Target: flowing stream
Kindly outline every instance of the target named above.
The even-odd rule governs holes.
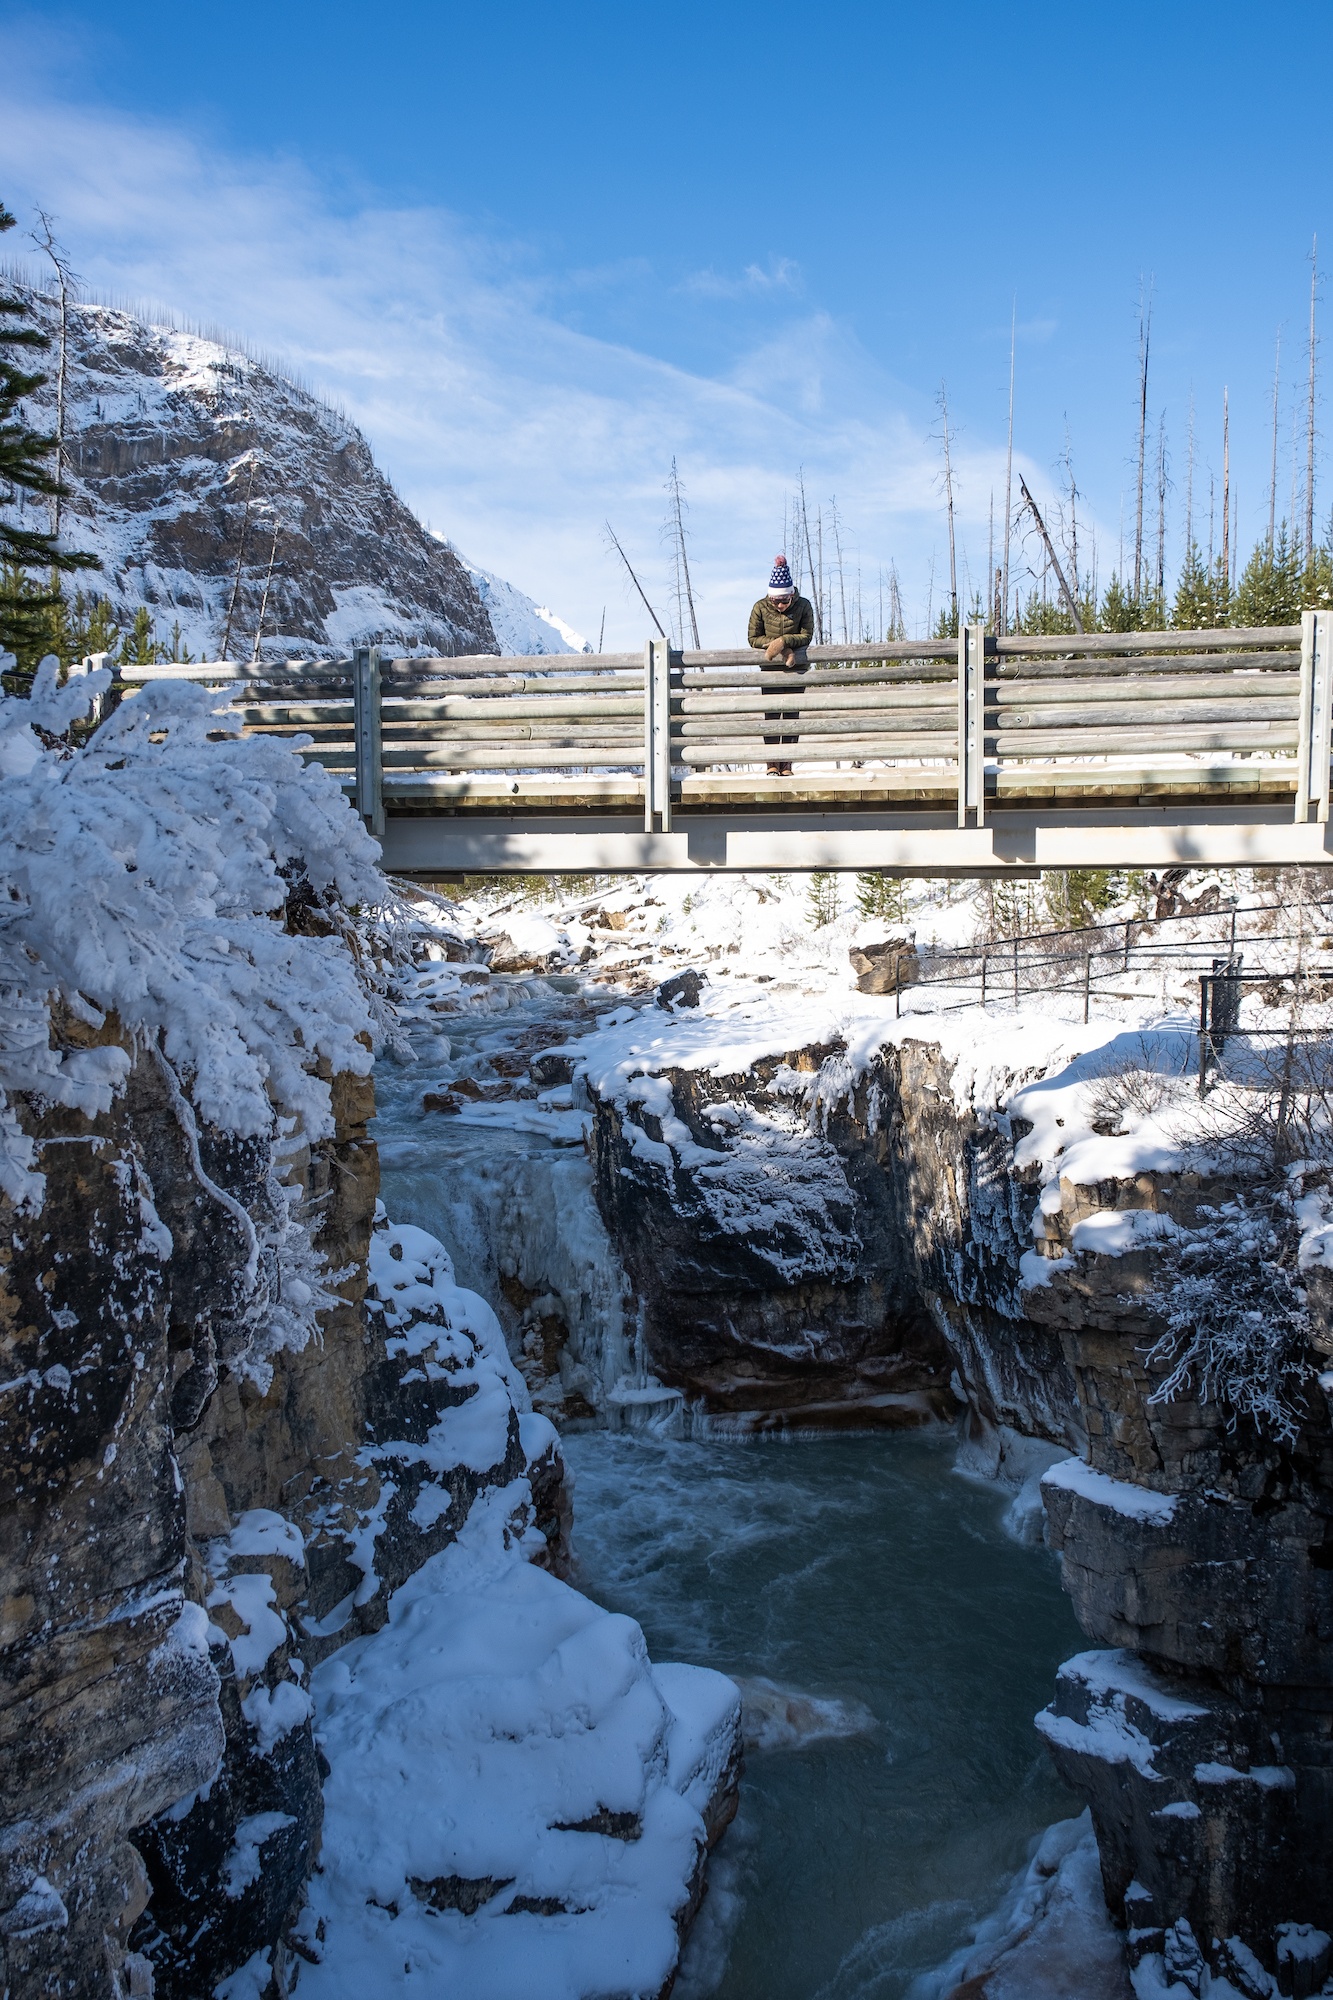
[[[688,1945],[675,2000],[924,2000],[938,1989],[929,1976],[995,1904],[1043,1827],[1078,1810],[1051,1772],[1031,1720],[1049,1697],[1057,1664],[1082,1643],[1049,1552],[1019,1545],[1003,1531],[1007,1495],[956,1475],[952,1436],[911,1434],[752,1442],[586,1430],[564,1441],[574,1479],[576,1584],[596,1600],[641,1622],[653,1657],[711,1664],[739,1678],[746,1699],[747,1747],[740,1814],[711,1859],[710,1891]],[[579,995],[524,981],[506,1013],[444,1018],[452,1054],[423,1030],[418,1066],[380,1068],[377,1130],[389,1213],[440,1235],[455,1257],[459,1278],[495,1300],[501,1275],[517,1268],[530,1290],[546,1277],[606,1356],[632,1366],[619,1307],[619,1280],[595,1216],[583,1152],[533,1130],[495,1129],[420,1111],[421,1092],[471,1068],[538,1021],[580,1009]]]

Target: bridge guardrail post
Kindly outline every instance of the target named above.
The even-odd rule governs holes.
[[[381,697],[381,656],[379,647],[356,648],[353,658],[353,676],[356,809],[373,835],[380,836],[384,833]]]
[[[669,641],[660,638],[648,640],[645,651],[644,698],[644,823],[646,832],[671,832],[670,659]]]
[[[1327,822],[1329,815],[1330,756],[1333,752],[1333,612],[1307,610],[1302,613],[1299,722],[1295,818],[1298,823]]]
[[[958,651],[958,824],[960,828],[984,826],[985,808],[984,757],[984,689],[985,627],[981,622],[959,626]]]

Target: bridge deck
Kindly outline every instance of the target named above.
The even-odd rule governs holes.
[[[126,680],[183,676],[228,685],[246,730],[277,734],[342,777],[395,870],[411,873],[829,867],[975,875],[1067,866],[1249,865],[1333,860],[1327,837],[1333,678],[1333,613],[1307,613],[1299,626],[1238,630],[996,638],[968,625],[958,639],[812,647],[805,672],[768,667],[750,650],[678,653],[653,640],[640,655],[420,658],[363,649],[350,658],[267,665],[124,668]]]

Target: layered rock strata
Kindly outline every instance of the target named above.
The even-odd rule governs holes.
[[[9,1251],[0,1284],[7,1366],[0,1453],[5,1470],[0,1726],[6,1781],[0,1849],[0,1971],[10,1996],[143,1995],[192,2000],[234,1977],[273,2000],[297,1982],[336,1993],[350,1952],[373,1990],[387,1965],[450,1944],[479,1978],[511,1930],[496,1915],[534,1925],[535,1965],[561,1948],[552,1916],[576,1917],[587,1991],[614,1991],[619,1935],[633,1936],[648,1992],[666,1987],[702,1888],[706,1854],[736,1808],[740,1703],[729,1681],[697,1669],[652,1669],[632,1621],[603,1614],[565,1586],[570,1506],[555,1430],[532,1412],[491,1309],[457,1287],[441,1245],[377,1216],[378,1158],[365,1130],[374,1099],[368,1078],[331,1078],[335,1133],[315,1145],[288,1144],[289,1181],[336,1288],[314,1340],[255,1359],[244,1216],[272,1200],[261,1149],[205,1133],[194,1157],[163,1066],[110,1019],[96,1032],[62,1019],[60,1034],[117,1053],[124,1086],[97,1116],[14,1100],[47,1172],[38,1213],[4,1212]],[[358,1828],[373,1808],[415,1849],[440,1849],[392,1892],[360,1872]],[[513,1768],[468,1836],[467,1775],[496,1730],[513,1738]],[[350,1641],[382,1645],[360,1654],[361,1701],[379,1705],[373,1740],[400,1744],[383,1768],[360,1757],[367,1733],[340,1660]],[[426,1731],[413,1662],[402,1621],[434,1621],[424,1683],[438,1710]],[[546,1783],[548,1828],[535,1846],[524,1808],[506,1822],[499,1798]],[[471,1858],[478,1841],[507,1861],[483,1897],[451,1897],[454,1880],[490,1877]],[[455,1679],[442,1666],[465,1605],[472,1622]],[[515,1710],[524,1653],[535,1649],[531,1719]],[[468,1738],[481,1688],[490,1684],[496,1716]],[[571,1737],[543,1781],[543,1744]],[[461,1912],[462,1936],[439,1926],[443,1910]],[[329,1894],[310,1899],[321,1853]]]
[[[794,1049],[735,1074],[644,1068],[593,1098],[598,1201],[637,1288],[652,1368],[706,1406],[755,1424],[922,1419],[954,1410],[973,1460],[1016,1481],[1041,1472],[1048,1530],[1081,1623],[1098,1648],[1067,1663],[1040,1727],[1063,1776],[1092,1806],[1108,1903],[1144,1991],[1203,1992],[1210,1977],[1251,1994],[1318,1990],[1333,1912],[1326,1848],[1333,1826],[1333,1438],[1327,1393],[1307,1389],[1293,1436],[1282,1437],[1227,1404],[1161,1393],[1170,1364],[1153,1358],[1183,1244],[1238,1191],[1160,1170],[1089,1185],[1019,1165],[1025,1122],[954,1096],[953,1065],[936,1045],[902,1040],[854,1071],[839,1047]],[[1081,1231],[1093,1215],[1116,1227]]]

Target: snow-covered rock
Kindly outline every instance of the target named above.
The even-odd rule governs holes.
[[[511,584],[460,557],[490,618],[500,652],[506,655],[526,655],[592,653],[593,646],[547,606],[539,606]]]
[[[70,309],[67,366],[65,542],[100,555],[103,571],[83,579],[85,591],[105,597],[123,627],[143,604],[153,613],[159,638],[200,659],[249,658],[260,630],[266,658],[378,642],[423,652],[565,653],[583,648],[579,636],[503,581],[472,567],[415,517],[376,465],[364,436],[345,416],[256,356],[216,337],[151,324],[125,310],[79,301]],[[45,429],[55,429],[53,380],[29,400],[29,415]],[[55,335],[57,308],[44,293],[19,286],[36,320]],[[49,526],[45,501],[5,510],[28,528]],[[54,342],[44,364],[54,377]]]

